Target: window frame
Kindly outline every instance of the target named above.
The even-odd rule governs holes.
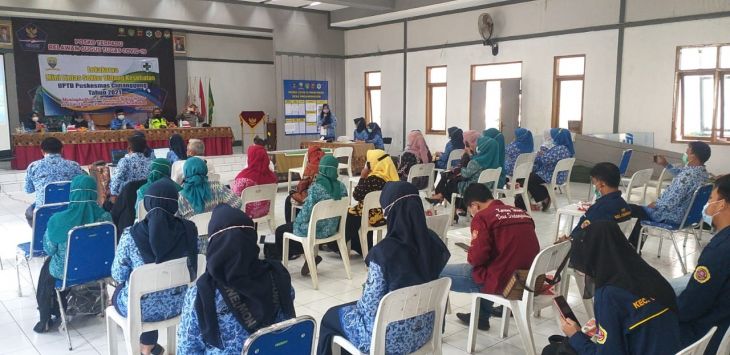
[[[381,94],[381,106],[382,104],[382,72],[378,70],[373,71],[368,71],[364,73],[364,83],[365,105],[365,119],[366,123],[372,122],[372,103],[371,90],[379,90]],[[369,74],[373,74],[376,73],[380,73],[381,81],[380,85],[374,86],[369,85]],[[382,122],[382,116],[381,118],[381,124]]]
[[[580,125],[577,132],[573,133],[582,134],[584,116],[585,100],[585,71],[587,58],[585,54],[575,54],[571,55],[554,56],[553,77],[553,87],[551,121],[551,128],[560,128],[560,111],[561,87],[562,82],[567,81],[576,81],[580,80],[582,82],[581,99],[581,108]],[[559,75],[559,63],[561,59],[572,58],[583,58],[583,75]],[[561,127],[564,128],[569,129],[569,127]]]
[[[445,134],[448,120],[448,69],[447,65],[439,65],[437,66],[430,66],[426,67],[426,130],[426,134]],[[432,109],[433,89],[440,87],[446,88],[446,102],[445,106],[446,112],[444,119],[444,130],[436,130],[432,129],[433,125],[433,114]],[[446,68],[446,81],[442,83],[431,83],[431,70],[436,68]]]
[[[726,75],[730,75],[730,68],[721,68],[721,47],[730,46],[730,43],[715,43],[717,44],[695,45],[677,46],[675,56],[675,68],[672,113],[671,143],[684,143],[692,141],[703,141],[709,144],[724,145],[730,145],[730,136],[724,137],[724,107],[730,103],[724,101],[724,94],[725,90],[723,78]],[[710,137],[685,135],[684,105],[683,80],[685,76],[698,76],[705,75],[712,76],[713,80],[713,90],[712,127]],[[710,47],[717,47],[715,68],[701,69],[680,69],[682,49],[695,48],[707,48]],[[680,113],[678,108],[683,108]]]
[[[471,109],[471,100],[473,93],[473,83],[478,82],[482,82],[486,83],[492,81],[499,81],[509,79],[507,78],[485,79],[476,79],[475,76],[476,68],[483,66],[499,65],[516,64],[520,64],[520,80],[523,80],[523,61],[510,61],[508,62],[488,63],[476,64],[472,64],[469,69],[470,73],[468,105],[469,113],[469,129],[472,130],[473,129],[472,124],[473,119]],[[521,123],[522,105],[522,98],[520,98],[520,115],[519,119]],[[500,120],[500,126],[502,126],[501,118]]]

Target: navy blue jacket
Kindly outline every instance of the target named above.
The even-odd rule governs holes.
[[[586,221],[589,223],[599,221],[612,220],[618,222],[622,222],[631,218],[631,211],[629,205],[622,197],[620,191],[616,191],[600,197],[595,202],[585,213],[580,219],[577,225],[571,233],[573,237],[583,228]]]
[[[730,325],[730,227],[726,227],[715,235],[701,253],[694,272],[686,288],[678,297],[679,317],[682,336],[682,343],[685,347],[696,341],[706,334],[712,326],[719,326],[705,353],[714,355],[722,338]]]
[[[655,355],[674,354],[681,350],[679,325],[677,315],[666,307],[650,299],[635,296],[624,289],[608,285],[596,289],[594,302],[597,330],[596,344],[592,342],[588,336],[581,332],[574,334],[569,340],[570,344],[579,355],[594,354],[608,354],[615,355],[628,354]]]

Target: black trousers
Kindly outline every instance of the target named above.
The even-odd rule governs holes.
[[[25,213],[25,217],[27,221],[29,226],[32,228],[33,226],[33,218],[35,206],[35,203],[33,203],[26,209]]]
[[[458,183],[460,178],[449,173],[442,173],[441,179],[435,188],[435,192],[442,195],[447,201],[451,201],[452,196],[454,193],[458,193]]]
[[[346,220],[346,226],[345,230],[346,236],[346,241],[350,243],[350,248],[358,253],[358,254],[363,255],[359,234],[361,223],[363,217],[355,215],[348,213]],[[368,231],[367,240],[368,246],[368,250],[372,249],[373,245],[373,233]],[[333,242],[328,245],[332,250],[337,250],[337,246],[336,242]]]
[[[345,336],[345,335],[339,316],[339,310],[344,307],[356,304],[357,301],[333,307],[328,310],[323,317],[320,324],[319,336],[317,350],[317,355],[332,355],[332,339],[336,336]],[[343,349],[342,354],[350,354]]]
[[[630,235],[629,240],[630,243],[633,247],[635,249],[639,243],[640,236],[641,230],[641,220],[651,220],[650,216],[647,214],[645,209],[641,206],[634,204],[629,204],[631,211],[631,217],[637,218],[637,222],[634,227]],[[643,249],[643,243],[642,246]]]
[[[530,176],[527,188],[529,193],[536,202],[540,202],[544,201],[549,197],[549,193],[547,189],[544,185],[546,182],[535,173],[531,173]],[[524,210],[527,210],[527,205],[520,195],[515,197],[515,206]],[[517,182],[519,183],[523,183],[520,178]]]
[[[267,259],[282,260],[283,237],[284,233],[293,233],[293,223],[287,223],[278,227],[275,232],[275,244],[266,244],[264,247],[264,254]],[[301,244],[294,242],[295,243],[289,242],[289,257],[290,259],[295,256],[303,254],[303,248]]]
[[[41,269],[38,280],[36,298],[41,324],[47,324],[53,315],[54,316],[60,319],[60,310],[55,291],[55,285],[56,279],[50,275],[49,265],[50,266],[51,257],[47,257]],[[61,299],[65,302],[67,291],[63,291]]]

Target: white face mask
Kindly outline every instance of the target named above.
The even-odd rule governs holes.
[[[116,117],[120,120],[122,120],[126,117],[123,115],[119,115]]]
[[[32,120],[33,122],[37,122],[39,120],[38,116],[32,116]]]

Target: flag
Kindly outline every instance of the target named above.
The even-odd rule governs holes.
[[[209,80],[208,83],[208,121],[211,126],[213,124],[214,112],[214,100],[212,91],[211,86],[211,80]]]
[[[207,113],[206,109],[205,94],[202,79],[199,79],[199,90],[198,95],[200,102],[200,108],[199,106],[200,114],[201,118],[205,119],[207,117],[206,114]]]

